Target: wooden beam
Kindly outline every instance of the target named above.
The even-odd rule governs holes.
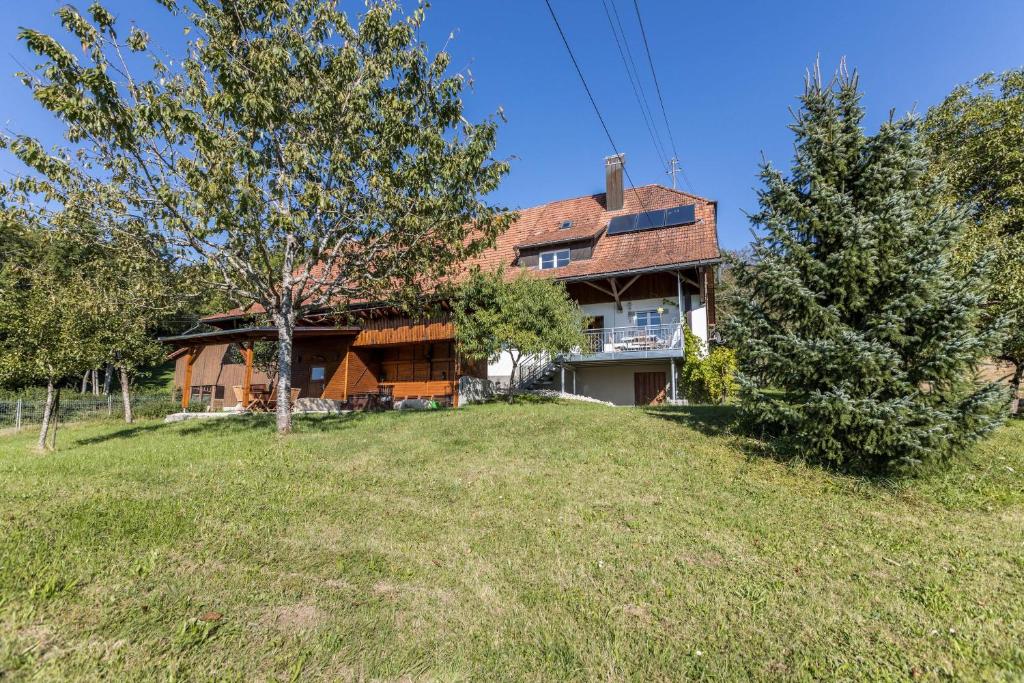
[[[185,374],[183,384],[182,409],[187,411],[189,407],[190,399],[193,368],[197,355],[195,347],[189,347],[185,357]]]
[[[612,291],[593,282],[584,280],[583,283],[588,285],[609,296],[615,297]]]
[[[253,369],[254,343],[250,342],[248,346],[243,346],[243,351],[245,362],[245,371],[243,381],[242,404],[243,409],[247,408],[250,402],[251,384]]]
[[[352,342],[350,340],[346,347],[344,361],[344,371],[343,396],[342,400],[347,401],[349,384],[349,371]]]
[[[618,293],[620,297],[642,276],[636,275],[619,290]]]
[[[619,296],[619,292],[617,287],[617,283],[615,278],[609,278],[608,281],[610,285],[617,309],[621,312],[623,310]]]

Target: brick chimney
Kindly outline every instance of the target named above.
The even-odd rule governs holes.
[[[606,202],[606,211],[616,211],[623,208],[624,194],[624,186],[623,179],[625,158],[625,154],[617,154],[605,158]]]

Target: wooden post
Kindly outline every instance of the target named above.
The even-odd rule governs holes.
[[[186,412],[189,407],[193,366],[196,359],[195,347],[190,347],[185,357],[185,372],[183,384],[182,409]]]
[[[251,384],[253,368],[254,342],[250,342],[247,348],[243,345],[244,352],[245,370],[243,382],[242,403],[242,408],[246,409],[250,402]]]
[[[344,359],[343,388],[343,401],[347,401],[349,386],[349,370],[352,341],[349,341],[347,345]]]

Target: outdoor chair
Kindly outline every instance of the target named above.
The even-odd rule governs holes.
[[[265,403],[267,410],[275,410],[277,403],[277,392],[276,387],[267,392],[267,397]],[[301,394],[301,388],[290,388],[290,402],[293,412],[295,403]]]
[[[378,390],[378,405],[380,409],[389,410],[393,408],[393,387],[388,385],[381,385]]]
[[[238,385],[234,385],[232,388],[237,403],[245,410],[255,410],[266,409],[266,401],[263,395],[266,391],[265,385],[251,385],[248,405],[244,401],[244,386]],[[258,393],[256,387],[263,387],[263,391]]]

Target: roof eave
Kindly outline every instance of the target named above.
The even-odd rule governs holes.
[[[724,261],[723,257],[717,257],[710,259],[699,259],[643,268],[629,269],[563,277],[556,277],[555,279],[562,282],[579,282],[591,280],[597,280],[623,276],[644,274],[648,273],[673,271],[688,267],[697,267],[705,265],[716,265]]]

